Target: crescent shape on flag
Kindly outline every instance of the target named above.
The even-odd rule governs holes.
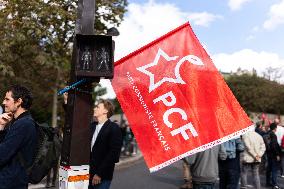
[[[205,65],[204,64],[200,58],[194,55],[188,55],[184,57],[180,60],[179,61],[176,66],[175,69],[175,75],[177,79],[180,83],[185,83],[181,77],[180,74],[179,70],[180,70],[181,65],[187,61],[193,64],[203,66],[201,65]]]
[[[186,84],[181,77],[180,73],[179,73],[181,65],[185,62],[187,61],[190,63],[197,65],[204,65],[201,59],[194,55],[188,55],[182,58],[177,62],[175,67],[174,70],[173,70],[176,77],[177,78],[162,77],[164,78],[155,83],[155,78],[154,80],[155,75],[151,72],[147,70],[149,68],[155,66],[157,66],[160,59],[162,57],[169,62],[170,61],[176,60],[179,56],[175,56],[171,57],[160,48],[159,48],[157,53],[155,57],[153,62],[150,63],[140,67],[136,68],[139,71],[149,76],[150,80],[149,88],[149,92],[150,92],[157,88],[165,82],[169,82],[179,84]]]

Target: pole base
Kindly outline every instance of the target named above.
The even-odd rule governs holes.
[[[80,166],[60,166],[59,171],[59,189],[88,189],[89,181],[89,165],[82,165]]]

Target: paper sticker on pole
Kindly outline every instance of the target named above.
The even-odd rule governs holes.
[[[145,160],[151,172],[156,171],[186,156],[205,150],[242,134],[253,127],[251,121],[241,107],[218,71],[207,53],[201,45],[190,27],[188,22],[149,44],[123,58],[115,63],[114,76],[112,84],[122,108],[129,122]]]

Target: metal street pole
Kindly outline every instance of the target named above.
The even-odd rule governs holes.
[[[64,129],[63,134],[63,144],[61,156],[61,160],[59,174],[59,185],[60,189],[73,189],[77,188],[86,189],[88,188],[88,182],[90,150],[90,125],[92,118],[92,83],[98,83],[101,78],[113,78],[113,65],[114,43],[111,36],[95,35],[94,23],[95,13],[95,0],[79,0],[78,3],[77,17],[75,31],[76,36],[74,40],[71,64],[70,85],[75,87],[68,88],[68,98]]]

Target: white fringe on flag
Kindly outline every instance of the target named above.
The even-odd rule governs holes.
[[[231,134],[227,136],[209,143],[196,148],[178,156],[167,161],[154,167],[150,168],[150,171],[151,173],[159,170],[181,159],[199,152],[204,151],[220,144],[230,140],[238,137],[246,133],[247,132],[255,129],[255,125],[251,125],[251,126]]]

